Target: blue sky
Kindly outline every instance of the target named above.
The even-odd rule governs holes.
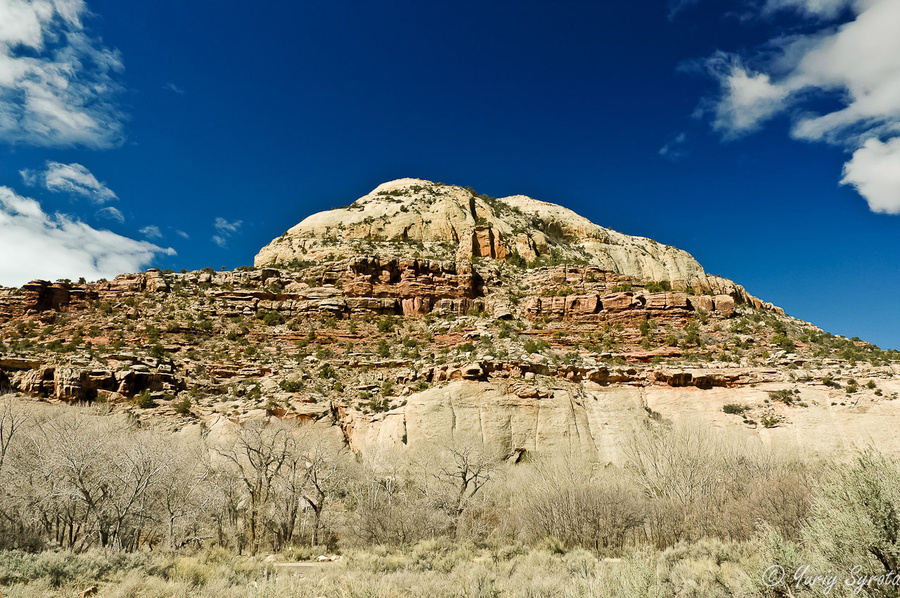
[[[605,226],[677,246],[691,252],[709,272],[735,279],[753,293],[829,331],[864,338],[887,348],[900,348],[900,263],[900,35],[900,0],[758,0],[505,2],[320,1],[268,2],[137,0],[0,0],[0,285],[36,278],[91,278],[154,266],[165,268],[233,267],[251,263],[256,250],[310,213],[349,203],[386,180],[408,176],[464,185],[495,196],[521,193],[564,205]]]

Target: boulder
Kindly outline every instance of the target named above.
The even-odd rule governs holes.
[[[733,297],[726,295],[716,295],[714,298],[714,302],[715,310],[719,312],[726,317],[730,317],[734,314],[735,304]]]
[[[473,363],[460,368],[461,376],[464,380],[482,380],[485,376],[484,369],[478,363]]]

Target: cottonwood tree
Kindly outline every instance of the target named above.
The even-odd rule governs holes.
[[[46,460],[44,467],[44,480],[51,483],[52,499],[57,499],[73,507],[76,513],[83,508],[84,525],[103,547],[111,546],[119,548],[133,549],[139,544],[143,528],[152,512],[150,489],[164,469],[157,443],[148,431],[123,428],[121,421],[110,418],[91,418],[80,411],[47,420],[40,429]]]
[[[346,452],[332,444],[322,432],[312,424],[295,425],[277,420],[247,422],[224,447],[222,443],[213,450],[221,458],[222,470],[219,477],[225,492],[220,494],[228,511],[234,515],[243,516],[249,536],[247,540],[251,553],[258,551],[263,533],[267,529],[274,535],[273,542],[278,548],[292,541],[302,514],[309,513],[309,538],[312,545],[320,544],[324,511],[343,483],[343,462]],[[233,493],[232,479],[237,479],[241,492],[240,497]]]
[[[188,540],[185,529],[190,529],[196,532],[198,516],[207,509],[213,500],[213,495],[207,491],[207,484],[211,475],[211,467],[207,447],[199,440],[187,440],[167,438],[165,455],[163,461],[163,468],[154,485],[154,499],[165,526],[167,543],[170,548],[176,548]],[[178,537],[180,530],[182,537]]]
[[[0,477],[3,473],[3,465],[11,445],[12,441],[16,434],[27,420],[25,414],[15,409],[11,400],[0,402]]]
[[[423,492],[435,507],[443,512],[448,519],[448,533],[453,536],[457,535],[461,518],[466,509],[475,497],[492,478],[498,468],[499,464],[479,448],[462,442],[456,442],[429,452],[420,452],[416,457],[416,465],[425,474],[420,477]]]
[[[19,541],[24,535],[25,527],[18,498],[14,493],[19,484],[12,481],[17,477],[15,467],[10,467],[7,462],[13,448],[13,439],[20,434],[28,419],[24,411],[13,405],[11,400],[0,402],[0,547],[16,548]]]
[[[406,455],[393,451],[368,454],[353,469],[349,476],[347,505],[350,511],[349,526],[354,536],[363,543],[405,545],[438,535],[444,526],[443,516],[434,509],[422,487],[415,478],[413,465]]]
[[[258,551],[262,517],[273,496],[276,479],[295,450],[295,439],[286,425],[279,421],[270,422],[255,420],[245,423],[236,433],[236,438],[226,446],[214,447],[216,452],[224,461],[225,467],[224,474],[236,476],[246,496],[246,507],[242,509],[246,519],[249,535],[249,548],[252,555]]]
[[[298,446],[302,461],[298,462],[304,470],[303,482],[301,486],[301,496],[311,515],[310,544],[315,546],[320,544],[324,512],[327,506],[345,483],[344,473],[345,469],[343,461],[349,456],[342,447],[336,447],[325,437],[308,431],[303,436]]]

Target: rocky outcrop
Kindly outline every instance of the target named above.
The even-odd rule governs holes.
[[[64,281],[53,283],[42,280],[35,280],[19,288],[0,288],[0,323],[30,317],[40,319],[55,313],[87,309],[92,302],[122,299],[133,294],[147,291],[154,292],[169,292],[169,285],[164,275],[157,269],[151,269],[144,273],[119,275],[114,280],[89,283],[75,283]]]
[[[707,276],[702,268],[688,253],[646,238],[629,236],[599,226],[563,207],[523,196],[496,198],[476,195],[472,190],[418,179],[402,179],[382,184],[349,206],[311,215],[260,250],[253,263],[260,267],[373,253],[383,256],[420,255],[464,259],[474,257],[505,259],[514,253],[529,261],[541,258],[568,261],[585,261],[604,270],[641,279],[690,282]]]
[[[471,234],[471,252],[467,257],[491,258],[494,259],[503,260],[508,256],[509,252],[502,240],[502,236],[500,232],[490,227],[476,227]]]
[[[640,311],[657,322],[681,322],[693,312],[702,310],[707,313],[717,313],[727,318],[733,315],[735,307],[735,299],[727,295],[690,297],[684,293],[677,292],[638,294],[631,292],[619,292],[601,296],[597,294],[573,295],[550,297],[529,297],[524,304],[525,316],[532,319],[542,317],[583,321],[603,321],[608,316],[627,311],[631,312]]]
[[[71,403],[93,401],[102,393],[106,396],[116,393],[125,397],[132,397],[144,390],[173,393],[186,389],[185,382],[172,373],[159,371],[140,364],[136,364],[129,368],[118,371],[88,368],[68,365],[47,365],[20,372],[12,379],[12,386],[21,392],[36,396],[51,398]]]
[[[47,281],[37,280],[28,283],[17,289],[0,288],[0,323],[27,316],[36,316],[46,312],[62,311],[72,305],[84,305],[85,301],[93,296],[81,285],[73,285],[69,283],[51,283]]]

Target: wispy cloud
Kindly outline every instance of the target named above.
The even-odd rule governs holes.
[[[108,206],[97,211],[96,214],[99,217],[117,221],[121,224],[125,222],[125,218],[123,214],[120,210],[112,206]]]
[[[186,93],[184,89],[181,88],[172,82],[167,82],[163,87],[163,89],[167,90],[180,95],[184,95]]]
[[[681,132],[670,137],[664,145],[658,151],[659,155],[671,161],[678,161],[688,156],[688,152],[686,147],[687,137],[687,133]]]
[[[68,215],[62,214],[47,215],[36,200],[18,195],[10,188],[0,186],[0,255],[15,255],[16,259],[0,260],[0,284],[18,286],[36,278],[51,279],[84,277],[89,279],[110,278],[120,273],[139,271],[160,255],[175,255],[173,248],[163,248],[145,241],[140,241],[119,235],[107,230],[96,229]]]
[[[154,240],[161,239],[163,235],[159,227],[155,225],[149,225],[139,229],[139,233],[143,234],[147,239]]]
[[[120,144],[123,139],[123,116],[115,101],[121,89],[114,77],[123,70],[121,56],[85,32],[82,20],[89,12],[83,0],[0,0],[0,141],[43,146],[69,146],[108,147]]]
[[[214,227],[219,233],[228,235],[233,234],[238,232],[243,223],[239,220],[231,222],[221,217],[217,217],[214,222]]]
[[[777,115],[786,114],[792,119],[791,136],[799,140],[825,142],[847,148],[854,156],[845,165],[843,183],[853,185],[875,212],[900,213],[900,177],[891,175],[890,167],[900,164],[900,37],[896,32],[900,18],[900,0],[767,0],[762,13],[790,10],[819,29],[812,33],[773,39],[757,57],[718,53],[706,61],[707,70],[720,82],[720,93],[707,104],[706,114],[711,115],[713,127],[726,138],[733,138],[755,131]],[[832,111],[817,112],[816,107],[830,104],[839,106]],[[828,20],[849,16],[850,20],[836,25]]]
[[[669,20],[674,19],[676,15],[686,8],[694,5],[700,0],[669,0],[668,4],[669,12]]]
[[[846,9],[853,5],[855,0],[768,0],[764,6],[764,12],[772,13],[782,10],[793,10],[806,15],[826,19],[832,19],[838,16]]]
[[[241,220],[231,221],[231,222],[222,217],[216,217],[214,221],[214,228],[218,234],[212,236],[212,241],[218,246],[223,248],[227,247],[227,242],[228,238],[237,233],[238,233],[243,223]]]
[[[48,161],[43,172],[24,170],[20,172],[27,185],[41,185],[49,191],[69,194],[86,198],[97,204],[101,204],[118,199],[116,195],[106,184],[99,181],[87,168],[80,164],[63,164],[58,162]]]

